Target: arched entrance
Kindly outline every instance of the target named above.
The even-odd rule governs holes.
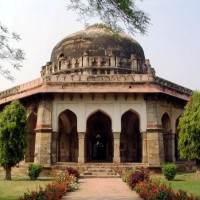
[[[163,140],[164,150],[164,154],[165,162],[169,162],[173,161],[172,143],[172,138],[171,121],[169,115],[166,113],[164,113],[161,119],[163,131]]]
[[[121,122],[122,127],[120,139],[120,150],[121,162],[141,162],[142,158],[141,151],[142,153],[141,139],[141,135],[139,129],[139,119],[137,115],[133,112],[131,111],[127,111],[122,115]]]
[[[78,162],[78,142],[77,123],[77,118],[75,114],[71,111],[69,110],[67,110],[65,111],[59,115],[58,120],[58,162]]]
[[[25,162],[34,162],[35,148],[35,136],[36,138],[35,131],[37,121],[37,117],[35,113],[32,112],[28,117],[27,122],[28,120],[28,147],[26,153]]]
[[[89,162],[112,162],[113,156],[113,137],[111,129],[111,120],[107,115],[100,111],[97,111],[88,118],[87,123],[86,145],[86,160]]]

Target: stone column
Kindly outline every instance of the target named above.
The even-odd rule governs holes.
[[[147,95],[147,120],[147,140],[148,158],[148,162],[150,166],[159,167],[164,163],[164,155],[163,136],[163,132],[161,120],[161,109],[159,97],[154,95]]]
[[[44,167],[50,167],[51,163],[51,136],[52,130],[51,125],[46,125],[42,124],[44,125],[37,126],[35,130],[36,134],[35,154],[35,158],[34,163],[39,164],[40,164]]]
[[[175,154],[175,134],[173,133],[168,133],[168,150],[170,150],[168,159],[170,163],[171,162],[175,162],[176,161]]]
[[[83,132],[79,132],[78,135],[79,144],[78,151],[78,163],[85,163],[85,134],[87,133]]]
[[[147,129],[147,138],[148,156],[148,162],[150,166],[159,167],[160,165],[161,167],[164,162],[164,153],[163,140],[163,136],[162,129]]]
[[[113,163],[120,163],[121,162],[120,153],[120,132],[113,132],[114,146],[114,152]]]
[[[52,158],[51,159],[52,163],[56,163],[58,161],[57,154],[57,144],[58,140],[57,142],[58,138],[58,132],[54,131],[54,133],[52,130],[52,138],[51,147],[51,151],[52,157],[51,155]]]
[[[41,100],[40,104],[39,104],[37,116],[38,116],[37,123],[35,131],[36,132],[35,153],[35,158],[34,163],[39,164],[40,164],[44,167],[50,167],[51,163],[51,145],[52,133],[51,114],[51,101],[50,99],[48,100]]]
[[[142,162],[144,163],[148,163],[148,156],[147,141],[147,132],[141,132],[142,138]]]

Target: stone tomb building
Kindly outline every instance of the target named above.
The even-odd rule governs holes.
[[[1,92],[0,97],[0,104],[1,108],[15,99],[19,99],[26,108],[29,127],[29,145],[25,159],[25,163],[38,163],[46,167],[51,167],[60,164],[84,165],[91,163],[110,163],[138,165],[152,167],[159,167],[166,162],[175,162],[179,160],[177,145],[178,132],[177,127],[179,119],[183,112],[188,99],[192,91],[186,88],[156,76],[154,70],[151,66],[149,60],[145,58],[144,51],[138,42],[123,33],[117,35],[110,31],[103,28],[99,25],[94,25],[82,31],[72,34],[65,38],[55,46],[52,52],[50,61],[41,70],[41,77],[37,79]]]

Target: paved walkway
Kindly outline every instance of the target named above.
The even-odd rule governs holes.
[[[125,183],[119,178],[94,178],[88,179],[90,178],[86,179],[80,179],[79,181],[80,185],[80,189],[75,191],[76,192],[70,192],[66,194],[67,195],[63,197],[63,200],[141,200],[136,193],[129,188],[126,183]]]

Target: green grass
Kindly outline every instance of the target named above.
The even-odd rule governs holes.
[[[161,182],[165,182],[168,186],[170,183],[170,185],[174,190],[178,190],[181,189],[187,191],[187,195],[192,194],[200,199],[200,180],[196,180],[195,175],[195,173],[186,173],[184,174],[180,174],[176,175],[175,179],[172,181],[167,181],[164,177],[163,175],[152,175],[153,180],[154,179],[157,179],[161,181]]]
[[[11,181],[7,181],[3,179],[3,175],[1,173],[0,176],[0,200],[16,200],[26,192],[34,190],[39,190],[40,185],[42,187],[43,187],[50,182],[51,182],[51,179],[49,178],[39,178],[39,180],[34,181],[30,181],[30,179],[26,176],[21,176],[17,175],[17,176],[12,175],[12,179]]]

